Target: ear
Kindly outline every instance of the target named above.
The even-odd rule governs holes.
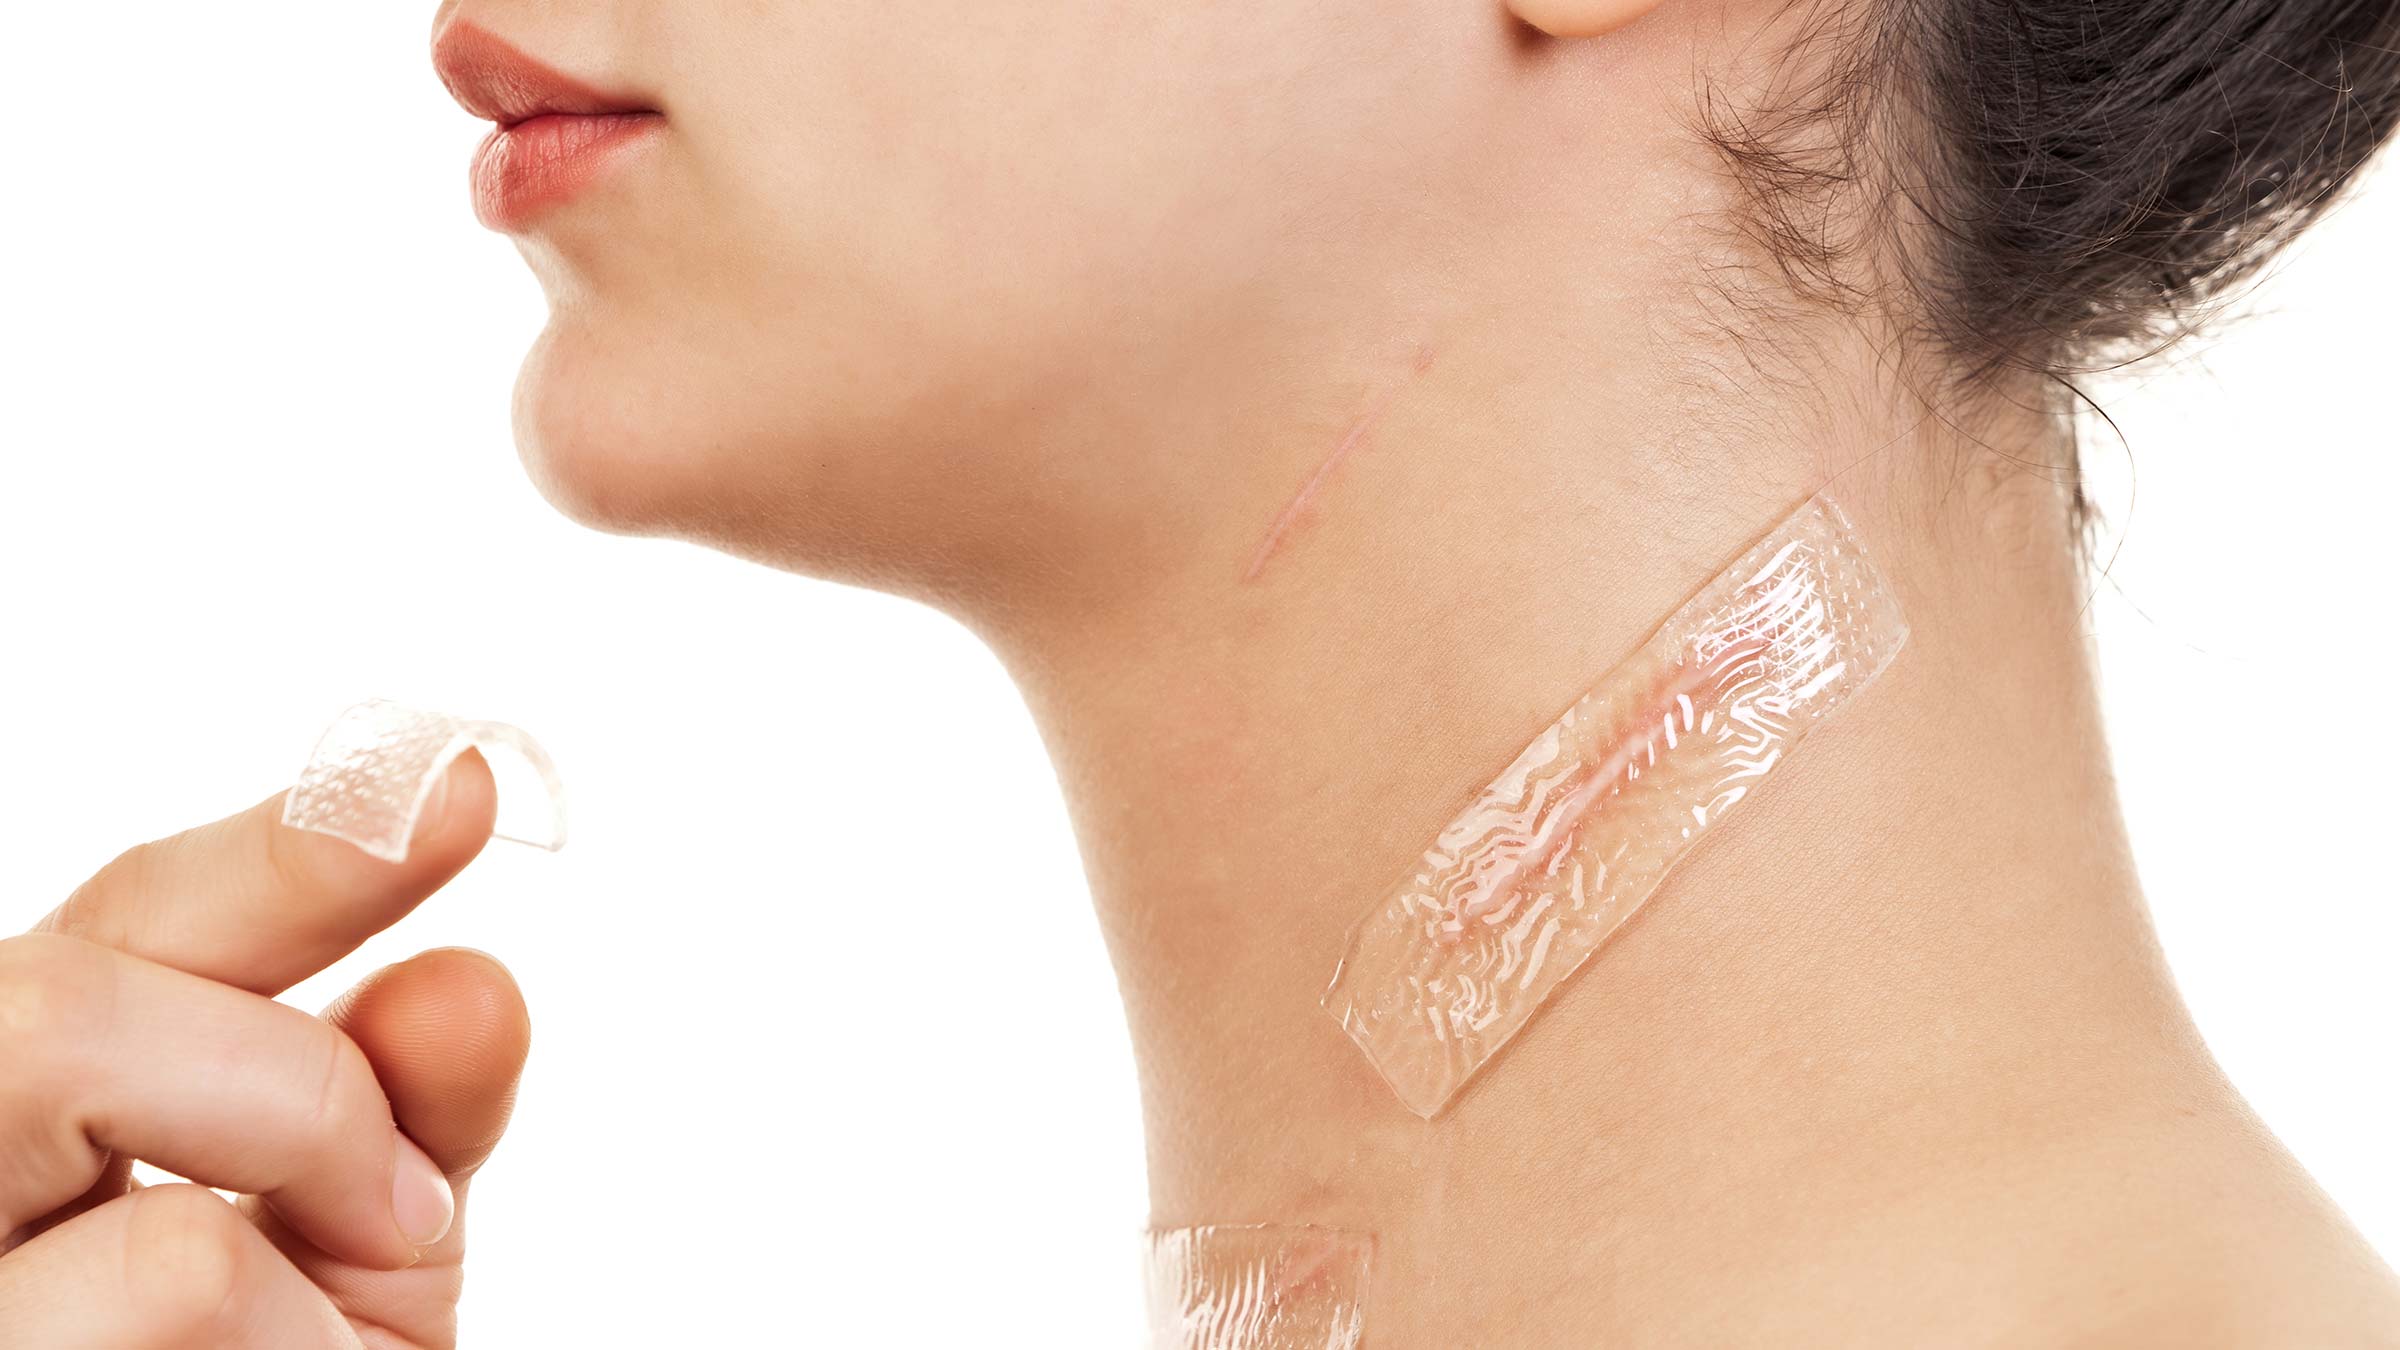
[[[1658,7],[1664,0],[1506,0],[1510,12],[1522,22],[1552,37],[1564,39],[1593,37],[1615,30],[1633,22]]]

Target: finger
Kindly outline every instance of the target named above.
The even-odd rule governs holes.
[[[111,1152],[125,1152],[207,1185],[261,1194],[315,1244],[353,1263],[384,1268],[406,1266],[447,1231],[451,1193],[446,1179],[394,1126],[386,1098],[363,1051],[335,1027],[280,1003],[74,939],[31,934],[0,943],[0,1137],[0,1231],[7,1231],[78,1197],[100,1176]]]
[[[136,1188],[131,1176],[132,1157],[116,1152],[105,1159],[95,1180],[75,1199],[33,1219],[11,1232],[0,1234],[0,1258],[47,1231],[121,1196]]]
[[[341,1263],[300,1240],[271,1213],[257,1216],[262,1231],[347,1314],[361,1323],[386,1328],[410,1345],[455,1344],[459,1270],[466,1242],[464,1212],[469,1178],[488,1156],[507,1123],[531,1031],[523,1001],[507,971],[490,957],[461,949],[434,950],[368,977],[325,1014],[362,1046],[383,1082],[399,1123],[454,1180],[459,1219],[444,1239],[407,1270],[367,1271]]]
[[[371,975],[330,1007],[324,1017],[358,1045],[373,1067],[399,1126],[450,1176],[473,1173],[491,1153],[506,1128],[530,1045],[530,1017],[520,990],[504,966],[489,955],[461,948],[433,950]]]
[[[271,995],[322,969],[407,913],[473,859],[490,837],[498,801],[488,765],[471,749],[454,760],[426,802],[406,861],[383,863],[341,840],[282,824],[283,793],[227,819],[132,849],[105,866],[39,925],[37,929],[77,937],[249,991]]]
[[[361,1341],[332,1303],[229,1205],[200,1186],[151,1187],[119,1198],[48,1232],[0,1263],[0,1350],[360,1350]]]

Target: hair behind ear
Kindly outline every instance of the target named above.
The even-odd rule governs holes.
[[[2185,332],[2336,197],[2400,124],[2400,0],[1798,0],[1789,10],[1809,57],[1785,63],[1808,74],[1749,107],[1712,97],[1707,128],[1744,191],[1745,225],[1784,283],[1814,299],[1887,308],[1941,351],[1955,377],[1980,384],[2013,372],[2058,378],[2159,348]]]

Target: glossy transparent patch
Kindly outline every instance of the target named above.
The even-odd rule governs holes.
[[[1353,1350],[1360,1345],[1373,1241],[1368,1235],[1330,1228],[1303,1226],[1207,1226],[1152,1232],[1148,1237],[1146,1269],[1151,1350]]]
[[[505,723],[458,718],[378,699],[351,706],[324,732],[285,801],[284,824],[344,839],[375,857],[394,863],[405,859],[418,816],[432,788],[457,755],[472,746],[485,754],[501,791],[494,836],[555,850],[564,845],[566,826],[563,786],[549,755],[527,733]]]
[[[1904,645],[1909,631],[1888,588],[1864,556],[1838,506],[1821,497],[1803,505],[1676,611],[1640,647],[1559,717],[1446,826],[1408,873],[1359,921],[1323,1002],[1406,1105],[1427,1118],[1437,1113],[1659,886],[1679,860],[1781,764],[1812,727],[1875,678]]]

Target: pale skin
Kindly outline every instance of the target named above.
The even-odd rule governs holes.
[[[272,999],[404,915],[469,862],[488,838],[496,802],[490,773],[472,751],[453,765],[441,804],[429,809],[405,864],[379,863],[342,842],[282,826],[280,795],[226,820],[128,851],[79,888],[30,934],[0,942],[0,1168],[0,1347],[48,1350],[445,1350],[455,1344],[467,1187],[505,1129],[528,1042],[527,1011],[508,973],[487,955],[435,950],[372,974],[316,1018]],[[137,1157],[199,1184],[137,1187],[128,1177]],[[231,1204],[202,1186],[242,1193]]]
[[[517,238],[553,306],[518,388],[517,435],[534,477],[563,509],[602,528],[682,535],[790,570],[875,584],[946,608],[1001,653],[1041,723],[1073,813],[1140,1060],[1154,1223],[1320,1223],[1379,1235],[1367,1342],[1378,1350],[1616,1345],[2400,1345],[2400,1284],[2211,1063],[2162,964],[2122,837],[2086,650],[2060,428],[2019,399],[1948,400],[1896,309],[1831,314],[1783,299],[1735,230],[1736,193],[1691,126],[1695,88],[1755,93],[1785,58],[1780,0],[1292,0],[1241,6],[752,3],[748,0],[449,0],[436,25],[467,20],[582,81],[655,107],[665,128]],[[1913,622],[1902,659],[1808,743],[1440,1118],[1403,1110],[1316,1003],[1350,924],[1490,775],[1761,530],[1822,490],[1837,493]],[[237,1264],[261,1303],[373,1344],[438,1344],[457,1232],[404,1272],[392,1234],[350,1231],[392,1175],[360,1134],[258,1181],[328,1255]],[[465,990],[404,1005],[502,1017],[483,1093],[430,1092],[354,1005],[338,1014],[403,1130],[449,1171],[479,1157],[411,1104],[442,1102],[497,1132],[523,1015],[494,970],[434,957]],[[22,1269],[47,1243],[77,1280],[106,1281],[117,1259],[60,1241],[138,1197],[110,1201],[0,1259],[0,1313],[58,1301]],[[261,1252],[193,1198],[194,1250]],[[212,965],[209,998],[289,983]],[[31,961],[84,960],[105,938],[22,947]],[[210,933],[207,903],[180,920],[93,931]],[[406,905],[365,905],[352,943]]]
[[[1728,222],[1740,203],[1691,125],[1701,83],[1738,102],[1791,68],[1780,0],[1358,0],[1241,6],[772,6],[459,0],[445,10],[663,110],[670,131],[610,182],[519,236],[553,312],[518,387],[518,442],[554,501],[601,527],[683,535],[793,570],[862,581],[932,601],[979,631],[1013,669],[1045,734],[1072,811],[1139,1056],[1155,1224],[1318,1223],[1379,1234],[1370,1346],[2246,1344],[2400,1345],[2400,1284],[2217,1072],[2162,964],[2122,836],[2086,646],[2061,428],[2016,398],[1949,403],[1897,311],[1832,314],[1789,302]],[[1880,682],[1822,731],[1438,1120],[1404,1111],[1317,1004],[1349,926],[1492,773],[1752,538],[1818,490],[1837,492],[1912,618],[1913,644]]]

